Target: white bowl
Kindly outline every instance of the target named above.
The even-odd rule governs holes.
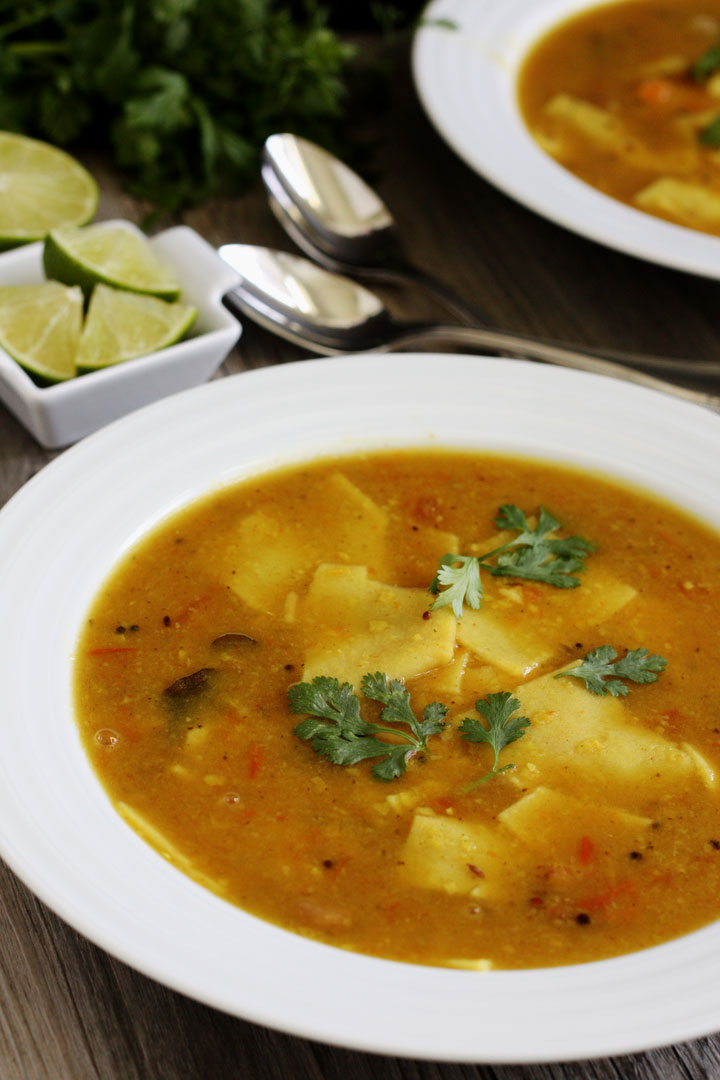
[[[717,475],[720,452],[720,417],[653,391],[598,376],[507,359],[444,355],[361,356],[297,362],[218,380],[135,412],[70,449],[38,474],[0,512],[0,681],[3,697],[0,739],[0,854],[32,890],[81,933],[139,970],[194,998],[255,1022],[349,1047],[422,1058],[474,1062],[555,1061],[634,1051],[696,1037],[720,1028],[720,922],[665,945],[612,960],[549,970],[472,972],[413,966],[350,953],[291,934],[231,906],[179,872],[140,839],[113,810],[82,749],[73,717],[71,677],[73,654],[88,607],[115,562],[160,519],[214,488],[284,463],[362,448],[443,445],[514,452],[600,470],[667,497],[720,528]]]
[[[415,82],[422,104],[439,132],[462,159],[491,183],[539,214],[594,241],[662,265],[715,278],[720,278],[720,239],[654,217],[619,202],[581,181],[546,154],[530,135],[521,116],[516,91],[518,73],[531,47],[551,28],[576,13],[598,5],[591,0],[434,0],[424,12],[423,22],[414,42],[413,65]],[[450,30],[443,20],[455,26]]]
[[[198,308],[197,321],[186,339],[161,351],[51,386],[39,387],[22,367],[0,347],[0,399],[44,447],[54,448],[68,445],[141,406],[203,382],[210,378],[236,343],[242,330],[239,321],[221,304],[222,296],[238,282],[238,276],[200,235],[186,226],[169,229],[150,239],[150,245],[160,260],[172,267],[180,283],[183,300]],[[42,262],[43,243],[35,243],[0,254],[0,285],[35,284],[45,280]],[[137,227],[126,221],[107,222],[143,235]]]

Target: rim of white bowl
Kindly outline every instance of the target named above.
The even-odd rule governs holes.
[[[405,353],[308,360],[233,376],[176,395],[121,419],[68,450],[37,475],[0,510],[0,662],[6,701],[0,774],[0,855],[40,898],[86,937],[144,974],[223,1011],[290,1033],[360,1050],[438,1060],[506,1063],[571,1060],[637,1051],[706,1034],[720,1027],[720,992],[715,974],[720,951],[720,922],[662,946],[599,963],[540,970],[479,973],[420,967],[345,952],[289,933],[232,907],[178,872],[138,838],[112,809],[80,746],[72,714],[70,668],[77,635],[91,599],[117,559],[161,519],[209,490],[290,461],[388,446],[443,446],[506,451],[598,470],[672,499],[720,530],[715,477],[720,441],[720,417],[656,392],[587,374],[509,359]]]
[[[434,0],[424,12],[423,22],[414,39],[412,59],[413,76],[418,96],[433,125],[457,155],[486,180],[531,210],[569,230],[605,246],[663,266],[712,278],[720,278],[720,238],[662,220],[614,200],[577,178],[546,154],[530,136],[521,116],[516,97],[516,77],[528,51],[548,30],[568,17],[595,5],[583,0]],[[454,23],[456,30],[443,27],[442,19]]]

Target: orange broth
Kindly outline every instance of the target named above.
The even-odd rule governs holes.
[[[128,823],[172,863],[235,905],[290,930],[346,949],[407,962],[475,969],[550,966],[600,959],[653,945],[705,925],[720,914],[720,827],[716,763],[719,756],[720,536],[663,501],[595,475],[537,461],[465,452],[400,451],[325,460],[258,476],[209,496],[167,520],[123,559],[94,602],[76,649],[76,717],[86,751],[112,802]],[[415,714],[435,700],[448,706],[447,724],[391,783],[373,778],[371,760],[341,767],[320,757],[293,731],[300,718],[288,708],[288,687],[320,673],[354,682],[369,669],[404,679]],[[580,534],[597,544],[575,589],[484,573],[484,606],[456,620],[448,605],[426,614],[433,597],[427,590],[443,553],[484,553],[503,541],[493,519],[508,502],[535,516],[546,506],[562,524],[557,536]],[[651,685],[630,684],[626,698],[592,695],[579,679],[553,676],[604,643],[624,653],[642,647],[667,658],[667,667]],[[514,767],[465,793],[493,765],[491,747],[461,739],[457,729],[479,698],[505,690],[515,693],[531,726],[499,756]],[[377,722],[378,708],[364,701],[363,716]]]
[[[519,104],[529,131],[544,149],[578,177],[612,197],[655,216],[720,236],[720,66],[699,78],[692,73],[695,61],[720,44],[720,0],[709,0],[701,5],[694,0],[628,0],[583,11],[552,29],[533,48],[523,64],[518,81]]]

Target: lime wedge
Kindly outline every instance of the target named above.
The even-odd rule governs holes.
[[[77,355],[77,366],[82,371],[92,371],[148,354],[170,346],[182,338],[194,321],[197,313],[194,307],[98,285],[92,295]]]
[[[10,356],[40,380],[54,383],[71,378],[77,374],[75,359],[81,332],[83,308],[83,297],[80,288],[68,288],[54,281],[41,284],[0,287],[0,344]]]
[[[52,231],[46,238],[43,257],[46,277],[71,285],[79,285],[88,297],[95,285],[101,283],[116,288],[176,301],[181,293],[173,271],[158,261],[145,237],[122,227],[99,223],[85,228],[62,227]]]
[[[64,152],[43,142],[8,132],[0,132],[0,250],[43,239],[50,230],[64,224],[81,225],[92,218],[97,208],[98,190],[93,178],[76,160]]]

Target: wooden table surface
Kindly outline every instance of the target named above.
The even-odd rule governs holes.
[[[106,955],[63,923],[0,864],[0,917],[3,923],[0,962],[0,1080],[161,1080],[195,1080],[266,1077],[437,1080],[575,1078],[632,1078],[636,1080],[720,1077],[720,1036],[618,1059],[532,1066],[451,1065],[382,1057],[348,1051],[276,1033],[220,1013],[169,990]],[[590,243],[538,217],[496,191],[460,162],[439,138],[420,109],[403,55],[398,58],[391,106],[372,121],[372,131],[379,136],[377,187],[397,218],[409,255],[441,276],[499,326],[595,346],[707,359],[719,359],[720,284],[649,265]],[[233,240],[293,249],[271,216],[260,184],[247,197],[217,201],[186,214],[184,220],[213,243]],[[42,449],[0,404],[0,505],[55,455]],[[236,372],[302,358],[306,354],[247,323],[241,342],[222,370]],[[103,192],[98,217],[139,219],[143,209],[123,193],[113,174],[92,158]],[[425,301],[409,291],[383,294],[399,315],[424,316],[429,312]]]

